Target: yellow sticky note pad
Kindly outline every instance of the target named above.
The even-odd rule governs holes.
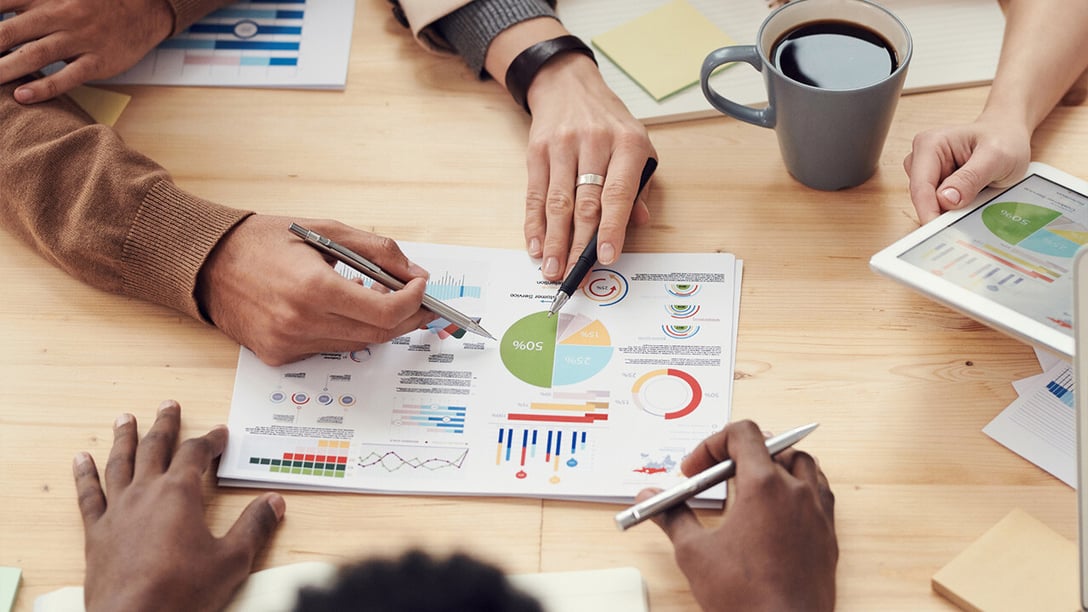
[[[69,91],[67,95],[97,122],[109,126],[113,126],[131,99],[131,96],[94,87],[86,86],[79,86]]]
[[[685,0],[673,0],[657,9],[593,38],[592,43],[605,55],[654,98],[659,101],[698,82],[701,64],[708,53],[720,47],[735,44],[728,36]]]
[[[1024,511],[1017,509],[1011,512],[932,577],[932,588],[964,610],[975,612],[1066,611],[1079,610],[1079,576],[1078,553],[1076,545]]]

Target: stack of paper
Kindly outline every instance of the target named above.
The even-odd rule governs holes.
[[[247,350],[241,350],[229,420],[230,441],[218,472],[223,484],[392,493],[521,496],[627,502],[644,486],[667,487],[680,479],[679,461],[705,437],[721,429],[729,421],[742,264],[729,254],[625,254],[615,266],[597,266],[557,317],[546,313],[558,285],[541,280],[539,265],[521,251],[407,243],[401,246],[408,256],[431,271],[427,292],[480,321],[499,341],[437,329],[420,330],[387,343],[347,354],[323,354],[283,367],[266,367]],[[702,495],[703,505],[721,506],[726,491],[724,483]]]
[[[1042,351],[1037,352],[1043,373],[1012,383],[1020,396],[987,425],[982,431],[997,441],[1060,479],[1071,487],[1076,487],[1077,468],[1076,417],[1074,397],[1074,373],[1069,362]]]

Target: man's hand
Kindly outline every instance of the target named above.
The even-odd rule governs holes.
[[[50,99],[88,81],[114,76],[130,68],[170,34],[173,24],[172,10],[167,0],[0,0],[0,13],[15,11],[17,15],[0,22],[0,54],[18,48],[0,57],[0,84],[32,73],[58,61],[67,61],[67,65],[55,73],[30,82],[16,89],[14,95],[17,101],[28,104]]]
[[[399,279],[410,280],[403,289],[391,292],[369,288],[340,276],[322,254],[289,232],[291,218],[257,215],[247,218],[224,237],[206,261],[198,279],[197,296],[204,312],[224,333],[252,351],[266,364],[282,365],[319,352],[343,352],[359,350],[372,343],[382,343],[426,325],[436,316],[421,308],[427,272],[407,259],[393,240],[365,232],[334,221],[305,219],[297,222],[362,255]]]
[[[653,518],[674,544],[676,561],[688,580],[696,600],[705,611],[743,610],[747,611],[782,610],[829,611],[835,607],[835,573],[838,551],[833,519],[834,499],[826,478],[810,455],[790,448],[771,459],[760,430],[749,420],[728,425],[724,430],[704,440],[680,467],[690,476],[731,457],[737,465],[730,498],[731,503],[718,530],[706,530],[686,504]],[[649,488],[638,495],[640,501],[658,492]]]
[[[102,610],[140,610],[177,611],[222,609],[249,574],[256,555],[270,539],[286,509],[283,497],[267,492],[250,503],[226,535],[213,537],[204,519],[203,475],[225,448],[228,430],[221,425],[203,436],[187,440],[176,449],[180,427],[180,406],[171,400],[161,404],[156,422],[140,443],[134,417],[125,413],[114,423],[114,441],[104,475],[107,494],[103,490],[93,458],[87,452],[76,455],[73,466],[76,488],[85,530],[86,572],[84,594],[87,612]]]

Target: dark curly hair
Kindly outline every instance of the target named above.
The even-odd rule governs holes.
[[[346,612],[350,611],[391,612],[544,612],[538,601],[514,588],[499,569],[465,554],[457,553],[443,559],[434,558],[419,550],[412,550],[395,559],[369,559],[341,568],[335,583],[326,588],[308,587],[301,590],[294,612]]]

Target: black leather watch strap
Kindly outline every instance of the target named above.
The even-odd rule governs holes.
[[[531,114],[527,100],[527,92],[532,82],[539,71],[548,61],[561,54],[569,52],[582,53],[597,63],[593,51],[578,37],[571,35],[565,35],[559,37],[538,42],[523,50],[510,64],[505,75],[505,84],[508,91],[515,101]]]

